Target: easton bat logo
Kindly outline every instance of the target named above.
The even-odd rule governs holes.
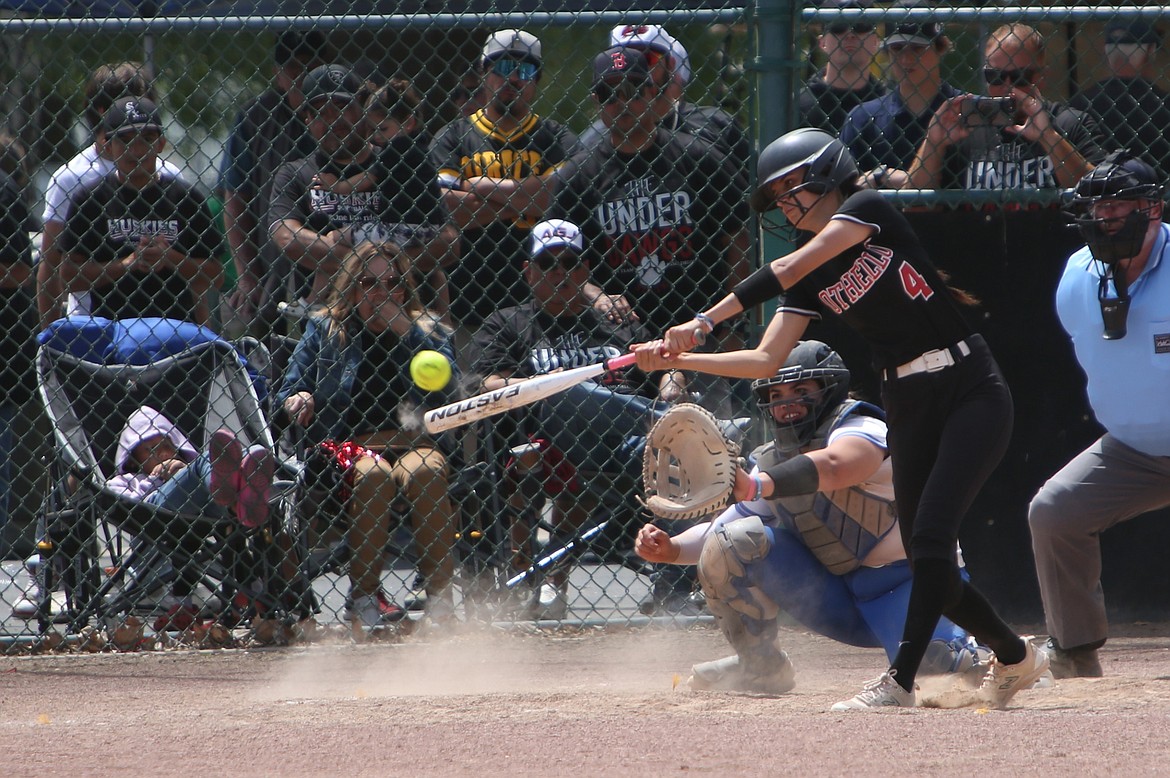
[[[504,387],[495,391],[477,396],[456,404],[437,409],[429,413],[430,419],[439,420],[457,416],[487,405],[496,403],[503,399],[518,396],[522,387],[522,383],[510,386]]]

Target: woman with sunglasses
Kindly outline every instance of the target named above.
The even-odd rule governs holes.
[[[903,638],[890,667],[853,698],[833,705],[834,710],[876,710],[916,705],[914,679],[940,617],[945,615],[995,652],[978,695],[987,704],[1002,707],[1019,690],[1030,686],[1047,671],[1048,656],[1015,633],[971,584],[962,579],[956,556],[959,524],[1009,444],[1013,413],[1011,395],[983,338],[971,330],[959,307],[974,300],[948,286],[930,261],[905,217],[876,191],[858,191],[856,163],[842,142],[819,130],[800,129],[779,138],[761,152],[753,208],[764,213],[779,208],[792,229],[803,231],[809,239],[799,248],[755,272],[712,308],[667,331],[664,339],[636,347],[642,370],[677,368],[757,380],[775,375],[814,318],[827,314],[838,316],[868,341],[881,376],[902,541],[914,568]],[[714,326],[773,298],[780,298],[777,311],[756,349],[712,354],[688,353]],[[823,469],[806,457],[796,457],[762,473],[759,494],[764,497],[782,497],[817,492]]]
[[[451,582],[454,571],[454,512],[448,496],[448,466],[437,444],[419,433],[411,421],[424,403],[442,404],[448,397],[430,397],[410,381],[409,363],[422,349],[440,351],[454,366],[455,358],[448,330],[418,302],[412,269],[413,255],[393,244],[364,242],[349,252],[332,281],[325,310],[309,319],[305,332],[294,352],[277,397],[278,404],[291,421],[305,428],[316,458],[326,454],[332,467],[342,471],[341,495],[349,521],[351,591],[346,606],[354,626],[374,627],[406,616],[404,610],[390,601],[381,588],[382,561],[388,537],[391,503],[408,501],[420,567],[426,581],[428,616],[441,620],[452,615]]]
[[[1090,115],[1062,104],[1046,102],[1041,95],[1045,64],[1045,44],[1042,36],[1032,27],[1018,23],[1001,26],[990,35],[985,46],[983,72],[989,98],[997,98],[999,104],[973,95],[954,96],[942,104],[931,118],[926,135],[909,168],[908,188],[957,188],[970,190],[1071,188],[1104,157],[1105,136]]]

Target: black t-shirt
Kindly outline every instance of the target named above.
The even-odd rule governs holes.
[[[953,146],[945,159],[941,187],[974,190],[1027,189],[1045,189],[1058,188],[1053,163],[1043,145],[990,125],[972,127],[970,135]],[[1096,164],[1104,158],[1107,141],[1094,120],[1088,113],[1057,104],[1048,104],[1048,109],[1055,127],[1088,162]]]
[[[401,245],[428,241],[436,235],[444,219],[434,172],[425,147],[409,136],[395,139],[361,163],[338,164],[320,154],[284,165],[275,173],[268,225],[287,219],[297,221],[322,235],[338,229],[347,229],[349,242],[354,245],[364,240],[393,241]],[[322,171],[344,179],[362,173],[369,173],[376,184],[372,190],[339,195],[326,188],[312,188],[313,177]]]
[[[576,136],[557,122],[532,114],[515,133],[502,133],[483,112],[479,111],[471,116],[458,119],[440,130],[432,144],[431,159],[442,187],[455,188],[462,179],[481,176],[518,180],[533,175],[546,175],[569,159],[579,148]],[[533,223],[521,219],[511,223],[494,222],[481,229],[472,227],[463,231],[461,260],[449,273],[452,315],[463,324],[474,327],[495,309],[519,304],[529,298],[529,290],[520,273],[526,254],[525,243]]]
[[[375,333],[360,327],[351,327],[351,337],[358,338],[364,355],[354,380],[351,403],[347,411],[347,421],[354,434],[359,434],[400,429],[399,408],[403,400],[408,397],[411,390],[411,381],[407,367],[413,356],[411,349],[391,330]]]
[[[809,273],[781,296],[777,311],[790,311],[818,317],[822,311],[838,316],[870,344],[878,370],[904,363],[929,350],[947,347],[972,334],[950,291],[939,275],[905,217],[879,193],[870,189],[850,196],[833,217],[879,228],[869,240],[850,248]]]
[[[473,339],[473,372],[483,376],[507,372],[516,377],[525,378],[548,373],[558,368],[569,369],[597,363],[623,354],[631,343],[648,341],[649,334],[637,324],[614,324],[590,307],[579,313],[554,316],[538,308],[534,301],[526,304],[494,311],[484,322]],[[647,382],[647,377],[634,367],[604,374],[597,380],[615,391],[628,394],[637,393],[655,396],[655,388]]]
[[[1088,111],[1097,121],[1098,125],[1110,140],[1110,150],[1124,149],[1147,158],[1158,167],[1162,181],[1170,175],[1170,139],[1166,136],[1170,127],[1170,100],[1165,92],[1145,78],[1119,78],[1115,77],[1099,82],[1072,98],[1069,104],[1074,108]]]
[[[870,77],[860,89],[843,89],[831,87],[825,82],[823,72],[814,75],[806,83],[798,98],[799,112],[801,125],[820,129],[835,136],[839,134],[850,111],[865,102],[879,98],[887,92],[884,85]]]
[[[705,309],[724,292],[728,277],[725,238],[740,229],[748,217],[747,206],[735,181],[735,168],[708,142],[683,134],[672,135],[660,129],[654,143],[646,150],[630,155],[617,152],[608,137],[578,156],[558,174],[558,210],[583,229],[594,278],[608,293],[626,295],[644,322],[656,331],[663,331],[683,317]]]
[[[0,404],[20,404],[30,399],[35,381],[32,368],[36,345],[34,340],[35,310],[31,293],[27,287],[0,289],[0,356],[4,360],[0,367]],[[31,268],[31,243],[28,232],[33,227],[26,203],[19,189],[10,177],[0,172],[0,262],[6,267],[24,265]]]
[[[221,239],[203,195],[190,185],[178,180],[157,181],[138,191],[111,176],[80,198],[65,225],[61,239],[62,250],[67,254],[81,254],[86,259],[102,263],[118,261],[130,254],[143,236],[161,236],[167,238],[173,248],[191,257],[206,259],[219,256]],[[93,314],[113,319],[152,316],[191,320],[194,303],[187,281],[172,269],[148,273],[129,273],[111,284],[99,280],[90,289]]]

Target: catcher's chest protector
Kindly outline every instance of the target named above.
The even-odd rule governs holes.
[[[824,492],[768,500],[773,519],[786,529],[798,535],[828,571],[841,576],[858,568],[862,561],[895,525],[897,516],[893,502],[855,486]],[[846,403],[827,419],[817,431],[807,451],[823,448],[830,433],[846,418],[865,404],[859,403]],[[773,442],[760,447],[754,454],[761,469],[784,460]]]

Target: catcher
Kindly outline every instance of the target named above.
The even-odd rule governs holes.
[[[911,572],[897,527],[883,413],[877,407],[849,398],[850,373],[839,356],[823,342],[800,342],[775,376],[751,384],[761,411],[770,421],[774,439],[752,453],[756,465],[749,473],[734,463],[733,452],[719,449],[717,429],[670,431],[672,410],[656,425],[647,444],[645,470],[648,505],[657,515],[709,515],[723,505],[730,491],[738,502],[713,519],[672,537],[650,523],[636,537],[635,550],[645,561],[696,565],[709,607],[736,655],[693,666],[690,688],[780,694],[794,688],[794,667],[778,643],[777,616],[782,609],[814,632],[850,645],[883,648],[892,660],[901,638],[911,586]],[[987,651],[945,618],[939,622],[923,664],[923,673],[970,673],[974,685],[982,678]]]

